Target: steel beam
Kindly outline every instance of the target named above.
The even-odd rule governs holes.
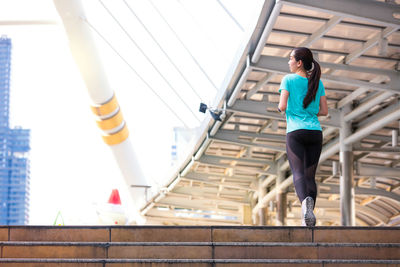
[[[260,148],[260,147],[272,150],[272,151],[285,152],[286,150],[284,146],[279,146],[269,145],[258,143],[249,142],[240,140],[238,140],[237,136],[229,136],[221,134],[220,135],[218,131],[213,137],[210,138],[213,140],[228,143],[237,145],[241,146],[252,147]]]
[[[287,178],[277,186],[276,186],[262,198],[262,200],[258,202],[256,206],[253,209],[253,213],[257,213],[259,209],[266,205],[266,203],[274,198],[279,191],[285,189],[293,183],[293,179],[292,174],[291,176]]]
[[[207,201],[216,201],[220,204],[231,205],[236,205],[239,203],[244,204],[248,204],[247,197],[247,190],[229,189],[225,192],[221,192],[221,190],[217,187],[212,188],[204,187],[193,187],[177,186],[168,194],[172,195],[178,195],[191,196],[197,200],[201,199]],[[217,194],[228,196],[237,199],[244,199],[244,201],[237,200],[233,200],[226,198],[222,197],[218,197]],[[219,187],[223,187],[221,184]]]
[[[352,101],[359,97],[367,92],[368,92],[368,88],[361,87],[359,88],[358,88],[348,95],[342,99],[336,104],[336,108],[340,108],[346,105],[347,104],[352,103]]]
[[[344,118],[345,121],[350,121],[365,113],[373,107],[379,104],[383,101],[386,100],[394,94],[390,92],[383,92],[366,102],[362,104],[355,109],[345,115]]]
[[[380,120],[385,118],[391,114],[394,115],[396,111],[400,110],[400,100],[396,101],[395,99],[395,101],[383,109],[378,111],[374,114],[371,116],[367,117],[362,120],[358,121],[355,125],[358,129],[364,128]]]
[[[180,217],[176,217],[176,213],[179,211],[159,211],[155,212],[155,210],[151,210],[145,215],[148,224],[153,224],[174,225],[178,224],[185,225],[207,225],[205,226],[214,225],[225,225],[229,226],[234,225],[241,225],[240,221],[236,220],[227,220],[215,218],[216,219],[205,218],[199,219],[195,217],[191,218]]]
[[[373,74],[378,75],[388,76],[391,80],[394,80],[399,79],[400,75],[397,71],[392,70],[388,69],[376,68],[365,67],[354,65],[350,65],[334,63],[326,62],[320,62],[322,67],[338,70],[348,71],[350,72],[369,73]],[[376,86],[380,85],[382,84],[376,84],[378,85]],[[396,89],[398,89],[398,84]]]
[[[391,138],[389,136],[381,135],[372,134],[368,136],[368,139],[375,140],[385,143],[389,143],[391,142]]]
[[[321,54],[332,55],[339,57],[335,61],[335,63],[342,63],[344,57],[349,54],[348,53],[343,51],[337,51],[329,49],[316,48],[312,48],[312,51],[317,54]],[[394,64],[397,63],[397,59],[383,56],[376,55],[372,55],[364,54],[359,57],[363,59],[378,60],[381,62],[385,62]],[[287,56],[287,54],[296,47],[292,45],[287,45],[272,43],[266,43],[265,46],[267,49],[268,47],[275,48],[279,48],[287,51],[282,54],[279,56],[283,57]],[[398,49],[398,46],[392,44],[387,46],[394,49]],[[303,35],[307,36],[309,34],[299,34],[296,32],[294,32],[293,35],[298,35],[299,36]],[[329,38],[327,38],[324,35],[324,39],[336,39],[333,37]],[[336,38],[339,41],[341,41],[341,38]],[[365,42],[361,41],[357,43],[363,43]]]
[[[203,210],[213,211],[217,212],[221,214],[225,213],[228,215],[236,215],[236,212],[238,212],[238,208],[237,210],[229,210],[217,208],[215,204],[204,204],[204,200],[202,201],[195,201],[187,199],[183,200],[183,199],[174,198],[166,197],[161,200],[156,203],[156,204],[183,208],[186,209],[193,210],[191,209],[198,210]],[[239,204],[235,204],[236,206]]]
[[[228,137],[233,137],[237,138],[242,137],[250,137],[256,139],[264,139],[275,142],[281,143],[285,143],[286,139],[284,135],[278,134],[257,133],[240,131],[233,130],[235,131],[229,130],[220,130],[219,133]]]
[[[182,180],[192,181],[200,183],[205,184],[216,186],[221,186],[225,188],[240,190],[249,191],[253,190],[249,187],[245,187],[235,184],[228,183],[215,181],[192,178],[181,177],[181,181]]]
[[[391,153],[400,154],[400,148],[398,147],[369,147],[355,146],[354,148],[353,146],[353,151],[364,152],[370,152],[387,153]]]
[[[379,91],[390,91],[393,93],[400,93],[400,88],[397,83],[400,79],[400,74],[395,71],[372,68],[341,64],[330,63],[326,62],[319,62],[321,67],[338,70],[344,70],[354,72],[366,73],[370,73],[389,76],[391,78],[391,82],[388,84],[380,84],[354,79],[339,76],[329,75],[322,75],[320,80],[341,84],[353,86],[363,87]],[[272,72],[283,74],[287,74],[290,72],[287,63],[287,59],[283,57],[267,56],[261,56],[259,62],[252,65],[253,68],[261,71]]]
[[[350,103],[358,97],[362,95],[368,91],[368,89],[363,87],[360,87],[344,98],[339,101],[336,106],[336,108],[340,108],[344,106],[349,103]],[[384,76],[378,76],[370,81],[370,82],[379,84],[385,80],[387,78]]]
[[[378,84],[355,79],[348,78],[340,76],[330,75],[321,75],[321,80],[343,85],[360,87],[364,87],[373,90],[386,92],[386,91],[398,94],[400,93],[400,89],[397,84],[391,81],[390,83],[386,84]]]
[[[252,71],[252,67],[250,65],[250,60],[248,56],[246,60],[246,64],[245,68],[242,73],[228,101],[227,102],[227,106],[232,106],[235,102],[237,98],[237,97],[246,81],[248,76],[251,72]]]
[[[357,165],[356,174],[361,175],[359,176],[378,177],[399,178],[400,178],[400,169],[398,168],[387,167],[368,164],[361,163]]]
[[[246,99],[250,99],[253,95],[257,93],[259,89],[260,89],[272,79],[272,78],[276,75],[272,73],[268,73],[259,81],[248,91],[246,95]]]
[[[273,182],[274,180],[275,182],[276,176],[271,176],[273,175],[269,176],[265,179],[262,181],[262,186],[265,187],[269,186],[269,184]]]
[[[282,6],[283,5],[279,2],[275,2],[275,3],[271,12],[268,19],[261,36],[260,39],[257,44],[251,59],[251,62],[255,63],[258,62],[259,58],[261,54],[265,44],[271,32],[280,13]]]
[[[222,156],[214,155],[207,155],[203,154],[200,158],[201,158],[208,162],[213,163],[220,163],[220,161],[227,161],[243,163],[243,164],[247,163],[252,164],[263,165],[263,166],[267,165],[272,166],[277,164],[273,161],[264,160],[260,159],[244,158],[238,158]],[[219,131],[224,131],[222,130],[221,130]]]
[[[235,104],[231,107],[227,108],[227,111],[237,113],[253,115],[256,115],[266,119],[274,119],[278,120],[285,121],[284,115],[276,112],[266,111],[267,107],[272,107],[276,108],[278,104],[265,101],[240,100],[239,100],[237,100]],[[329,109],[329,113],[330,115],[329,119],[321,121],[321,125],[325,127],[334,127],[339,128],[339,119],[338,114],[339,114],[338,110],[333,109]]]
[[[373,132],[377,130],[382,128],[393,121],[400,119],[400,101],[395,104],[390,105],[390,106],[376,114],[372,116],[368,119],[368,123],[364,120],[362,125],[366,124],[359,129],[353,134],[345,139],[345,144],[348,145],[356,142],[367,136]]]
[[[246,172],[250,174],[255,174],[272,175],[276,175],[276,170],[275,166],[272,166],[268,169],[263,168],[259,167],[247,166],[233,166],[228,164],[224,164],[220,163],[213,159],[212,159],[202,156],[199,160],[195,161],[204,164],[218,167],[227,169],[229,168],[233,168],[233,167],[238,170]]]
[[[353,38],[349,37],[339,36],[324,34],[321,38],[328,40],[340,41],[352,44],[362,45],[368,41]],[[309,33],[296,31],[280,29],[273,29],[272,33],[274,33],[295,36],[308,38],[313,34]],[[383,27],[377,26],[364,24],[360,24],[356,25],[352,24],[351,26],[358,26],[362,28],[366,28],[374,30],[379,30]],[[285,13],[281,13],[280,17],[292,17],[301,19],[303,16]],[[318,22],[327,22],[327,19],[312,17]],[[393,43],[389,43],[387,48],[398,48],[398,45]],[[396,61],[396,59],[384,58],[385,60]],[[346,25],[350,22],[343,22],[342,20],[341,25]],[[362,55],[359,57],[366,56],[367,55]],[[335,51],[330,51],[333,52]]]
[[[376,33],[374,36],[365,43],[364,43],[362,47],[355,51],[354,51],[345,57],[345,64],[349,64],[354,60],[374,46],[377,45],[380,39],[388,37],[391,34],[399,29],[399,25],[398,27],[388,27],[384,30],[381,32]]]
[[[239,112],[244,114],[248,114],[257,115],[263,118],[270,118],[284,121],[286,117],[282,114],[275,112],[270,112],[265,109],[270,108],[275,108],[277,107],[277,103],[266,101],[241,100],[237,100],[235,104],[231,107],[227,107],[227,111],[234,112]]]
[[[400,195],[396,193],[388,191],[382,189],[374,188],[359,187],[355,187],[354,190],[356,195],[363,195],[378,196],[393,200],[394,200],[400,203]],[[330,188],[326,191],[330,194],[339,194],[340,192],[340,186],[336,184],[320,183],[318,183],[318,187]],[[321,193],[326,193],[324,189]]]
[[[365,125],[344,140],[345,144],[355,143],[366,137],[371,134],[375,131],[380,129],[392,121],[400,119],[400,101],[399,103],[390,106],[376,114],[367,119],[362,122],[362,125],[366,124]],[[320,158],[320,162],[322,162],[338,152],[340,149],[339,145],[339,141],[340,140],[336,139],[327,144],[324,146]],[[371,136],[371,138],[375,139],[376,135]]]
[[[339,16],[332,16],[334,17],[330,18],[328,22],[327,22],[309,37],[303,42],[299,45],[298,44],[299,47],[310,46],[316,41],[320,38],[327,32],[329,31],[334,27],[341,21],[341,17]]]
[[[253,182],[257,179],[256,176],[257,175],[252,175],[252,178],[244,176],[237,176],[233,175],[233,176],[218,174],[206,173],[192,172],[188,172],[186,175],[181,177],[181,178],[197,180],[204,180],[206,181],[210,179],[210,177],[217,177],[221,179],[228,180],[234,180],[244,182]]]
[[[350,1],[346,0],[332,0],[326,1],[304,0],[281,0],[277,2],[285,4],[318,11],[318,12],[329,13],[340,16],[354,18],[352,19],[368,21],[372,23],[392,27],[400,26],[400,21],[393,16],[394,13],[400,13],[400,7],[397,5],[389,4],[382,2],[375,1],[355,0]]]

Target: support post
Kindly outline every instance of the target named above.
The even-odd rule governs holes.
[[[399,130],[397,129],[393,130],[392,131],[392,147],[397,147],[398,142]]]
[[[286,189],[284,190],[279,190],[277,193],[276,199],[277,203],[276,224],[277,226],[281,226],[286,225],[286,217],[287,211],[286,213],[287,207],[287,194]],[[285,179],[285,171],[279,170],[281,169],[280,167],[284,162],[285,161],[283,157],[281,157],[278,161],[278,174],[276,182],[276,186],[277,186],[282,183]]]
[[[256,205],[258,200],[258,196],[251,195],[250,200],[250,206],[252,210],[253,210]],[[258,225],[259,223],[259,219],[257,215],[252,212],[252,224],[254,225]]]
[[[243,205],[242,214],[242,224],[245,225],[252,225],[252,210],[250,205]]]
[[[267,225],[268,217],[268,211],[267,207],[264,206],[258,210],[258,223],[260,226]],[[260,202],[266,194],[266,187],[263,186],[263,179],[260,178],[259,180],[258,189],[258,201]]]
[[[340,176],[340,200],[341,222],[342,226],[355,226],[355,203],[354,194],[353,171],[353,157],[352,144],[346,145],[344,141],[346,137],[350,136],[352,134],[351,123],[345,121],[343,117],[351,111],[351,106],[348,104],[342,108],[341,114],[341,118],[340,139],[340,165],[341,169]]]
[[[143,173],[136,154],[130,140],[127,124],[123,118],[121,110],[114,92],[108,82],[107,76],[102,64],[90,27],[86,22],[86,18],[81,0],[53,0],[56,8],[62,20],[69,42],[70,50],[85,83],[92,103],[91,107],[93,112],[96,116],[98,125],[101,130],[104,142],[109,146],[115,158],[128,189],[130,199],[127,204],[130,220],[142,224],[144,220],[139,211],[146,201],[146,193],[149,187],[149,183]]]

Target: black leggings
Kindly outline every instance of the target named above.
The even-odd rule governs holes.
[[[318,130],[307,130],[302,129],[291,132],[289,132],[286,137],[286,149],[289,162],[292,171],[294,184],[296,192],[301,202],[309,195],[313,198],[315,204],[317,193],[317,189],[315,179],[315,175],[321,153],[323,136],[322,138],[322,132]]]

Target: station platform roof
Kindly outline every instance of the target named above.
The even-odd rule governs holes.
[[[197,141],[186,159],[161,191],[151,198],[143,208],[142,213],[150,224],[237,225],[258,223],[253,220],[263,207],[269,216],[268,225],[274,225],[276,216],[276,197],[278,192],[287,192],[287,225],[299,225],[301,205],[295,193],[291,174],[285,151],[285,135],[286,123],[284,115],[277,112],[279,97],[278,89],[283,76],[289,72],[288,57],[294,47],[305,46],[311,49],[322,68],[322,80],[325,86],[330,115],[320,120],[323,127],[323,147],[316,179],[318,187],[318,196],[316,206],[317,225],[340,225],[340,142],[351,146],[353,151],[354,189],[356,224],[361,226],[400,225],[400,150],[398,138],[400,123],[400,5],[395,1],[332,0],[328,1],[297,0],[267,1],[263,5],[256,27],[238,54],[227,77],[215,100],[215,106],[221,110],[221,121],[215,121],[210,117],[202,124]],[[350,125],[350,133],[344,134],[342,130],[345,124]],[[284,176],[283,181],[277,182],[278,175]]]

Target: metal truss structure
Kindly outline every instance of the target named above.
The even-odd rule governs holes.
[[[394,1],[333,0],[327,1],[303,0],[266,0],[257,24],[249,40],[240,52],[224,85],[217,96],[216,106],[224,110],[222,122],[209,118],[202,126],[198,141],[191,154],[165,187],[140,210],[149,223],[160,224],[300,225],[300,213],[301,207],[294,190],[292,178],[285,152],[285,116],[275,111],[279,98],[278,89],[282,77],[289,72],[288,57],[292,47],[309,46],[322,66],[322,80],[325,85],[329,109],[329,116],[321,120],[324,138],[320,164],[317,172],[318,196],[316,206],[317,225],[336,225],[389,226],[400,225],[400,149],[399,145],[400,95],[400,6]]]

